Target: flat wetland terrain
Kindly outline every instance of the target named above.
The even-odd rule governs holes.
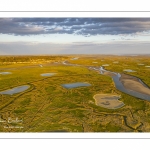
[[[149,94],[148,87],[150,87],[150,68],[144,66],[150,66],[150,56],[128,56],[94,55],[64,55],[60,56],[0,56],[0,92],[15,88],[20,86],[29,85],[29,88],[24,91],[10,95],[0,93],[0,132],[150,132],[150,101],[137,98],[124,93],[116,89],[112,79],[113,73],[109,73],[101,74],[99,70],[89,69],[89,67],[94,67],[99,69],[101,65],[107,70],[121,74],[124,78],[120,78],[121,82],[128,88],[133,91],[136,87],[140,91]],[[111,102],[111,98],[104,100],[102,105],[97,105],[93,96],[98,95],[119,95],[119,99],[113,99],[114,103]],[[91,85],[66,89],[62,85],[71,83],[87,83]],[[131,77],[132,76],[140,79],[148,86],[142,89],[136,79]],[[133,70],[136,72],[126,72],[125,69]],[[117,109],[110,109],[109,104],[114,107]],[[41,76],[41,74],[49,74],[51,75]],[[119,102],[122,107],[117,107]],[[133,80],[129,82],[125,78]],[[4,72],[11,72],[9,73],[2,73]],[[52,76],[51,73],[55,73]],[[104,105],[107,107],[102,107]]]

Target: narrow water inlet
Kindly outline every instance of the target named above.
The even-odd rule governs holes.
[[[144,84],[139,78],[129,75],[125,75],[118,73],[113,72],[114,74],[114,76],[110,76],[109,73],[111,73],[111,72],[104,69],[102,68],[104,67],[100,67],[100,72],[105,75],[105,73],[111,77],[112,77],[113,80],[115,84],[116,89],[118,89],[120,91],[135,97],[138,98],[150,101],[150,90],[147,85]]]

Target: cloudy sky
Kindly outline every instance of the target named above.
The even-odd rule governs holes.
[[[150,54],[150,18],[0,18],[0,55],[18,55],[48,54]]]

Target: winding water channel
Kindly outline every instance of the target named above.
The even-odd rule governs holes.
[[[115,84],[116,89],[118,89],[118,90],[127,94],[141,99],[150,101],[150,88],[145,84],[138,78],[130,75],[122,74],[114,72],[113,72],[106,70],[102,67],[98,68],[93,66],[87,68],[89,69],[93,69],[91,70],[99,71],[101,75],[102,74],[107,75],[111,77],[112,77],[113,80]],[[76,64],[70,64],[67,62],[63,62],[64,65],[69,65],[76,66]],[[81,66],[83,65],[78,65]]]
[[[115,84],[115,87],[120,91],[135,97],[138,98],[150,101],[150,90],[147,85],[144,84],[139,78],[131,76],[128,75],[128,79],[123,79],[126,80],[127,80],[131,81],[131,87],[132,86],[135,88],[130,87],[132,88],[129,88],[125,87],[123,83],[122,83],[120,79],[123,76],[119,73],[111,72],[104,69],[102,68],[104,67],[100,67],[100,72],[101,74],[105,74],[107,71],[107,73],[111,73],[115,74],[113,76],[112,74],[108,76],[111,76]],[[146,92],[143,91],[142,88],[146,90]],[[134,84],[134,83],[138,85],[137,86],[135,85]],[[129,76],[131,79],[129,80]],[[135,82],[132,83],[132,80],[133,81]]]
[[[113,80],[115,84],[116,89],[118,89],[120,91],[135,97],[138,98],[150,101],[150,88],[145,84],[138,78],[130,75],[122,74],[114,72],[109,71],[104,69],[103,67],[85,66],[84,67],[88,67],[86,68],[91,69],[100,72],[100,74],[106,75],[110,76]],[[27,85],[23,85],[25,86],[16,87],[12,89],[4,90],[6,91],[1,91],[0,94],[7,94],[11,95],[15,93],[21,92],[29,88],[29,86]],[[66,61],[62,62],[64,65],[77,66],[81,66],[83,67],[83,65],[73,64],[71,64]],[[48,75],[50,74],[46,74],[46,76]],[[70,85],[69,86],[70,88]]]

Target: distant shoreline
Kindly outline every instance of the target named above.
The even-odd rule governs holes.
[[[127,56],[134,57],[138,56],[136,57],[141,56],[145,56],[149,57],[150,55],[150,53],[144,54],[101,54],[97,53],[99,54],[21,54],[23,55],[19,54],[13,54],[15,55],[10,54],[6,55],[7,54],[3,55],[0,55],[0,57],[4,57],[2,56],[6,57],[9,56],[7,57],[11,56],[15,57],[16,56],[81,56],[79,57],[86,56],[97,56],[95,57],[100,56]]]

